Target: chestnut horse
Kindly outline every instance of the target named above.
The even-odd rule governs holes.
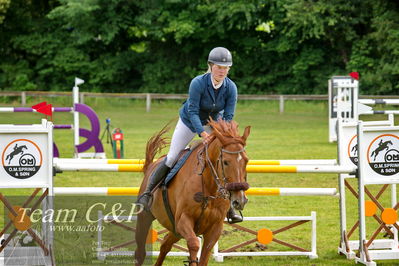
[[[171,211],[175,220],[170,219],[163,203],[162,189],[156,189],[153,195],[153,200],[150,212],[144,211],[138,214],[136,236],[137,248],[135,252],[135,265],[142,265],[146,256],[145,243],[148,232],[153,220],[157,219],[162,226],[169,230],[162,243],[159,255],[155,265],[162,265],[166,255],[171,249],[173,244],[182,238],[186,240],[189,253],[188,265],[207,265],[213,247],[218,240],[222,232],[224,219],[231,205],[238,210],[242,210],[247,202],[245,192],[248,188],[246,168],[248,160],[245,150],[246,140],[250,132],[250,126],[245,128],[243,136],[239,136],[238,125],[235,121],[227,122],[221,119],[216,122],[211,120],[209,124],[213,130],[211,134],[212,140],[208,145],[199,144],[190,155],[185,163],[168,186],[167,192]],[[146,158],[144,169],[144,179],[140,188],[140,194],[145,190],[148,178],[161,159],[156,162],[152,163],[156,153],[160,151],[166,144],[165,138],[161,136],[168,130],[164,128],[147,142]],[[198,238],[199,234],[203,236],[203,245],[199,262],[197,256],[200,247]]]

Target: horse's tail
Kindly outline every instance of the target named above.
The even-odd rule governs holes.
[[[143,171],[145,174],[149,166],[153,161],[155,157],[156,154],[160,152],[163,148],[169,144],[167,137],[163,136],[163,135],[169,131],[170,127],[170,122],[164,126],[159,132],[155,134],[148,140],[146,148],[146,155],[145,162],[143,167]]]

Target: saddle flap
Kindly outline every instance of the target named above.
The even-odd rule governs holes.
[[[171,169],[167,175],[164,181],[164,185],[167,186],[182,167],[193,151],[195,149],[186,149],[181,152],[181,153],[178,160]]]

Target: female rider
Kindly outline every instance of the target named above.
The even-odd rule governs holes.
[[[216,120],[220,117],[225,120],[229,121],[233,119],[237,100],[237,88],[234,82],[227,77],[229,70],[232,65],[232,57],[230,51],[223,47],[216,47],[210,51],[208,58],[208,72],[202,75],[195,77],[191,82],[189,89],[189,96],[187,100],[180,109],[179,114],[179,119],[172,137],[171,142],[170,149],[165,160],[162,161],[151,175],[145,191],[138,199],[138,203],[142,204],[147,211],[150,208],[149,203],[152,196],[152,191],[158,183],[162,181],[169,171],[175,162],[179,154],[197,134],[202,138],[204,144],[210,142],[209,127],[204,126],[208,123],[209,116]],[[233,223],[242,222],[242,217],[236,214],[231,206],[227,215],[229,222]]]

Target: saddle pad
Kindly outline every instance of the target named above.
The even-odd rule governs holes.
[[[167,175],[164,181],[164,185],[168,186],[168,185],[174,177],[184,164],[190,155],[195,149],[187,149],[182,151],[182,153],[185,153],[181,156],[179,156],[179,159],[174,165]]]

